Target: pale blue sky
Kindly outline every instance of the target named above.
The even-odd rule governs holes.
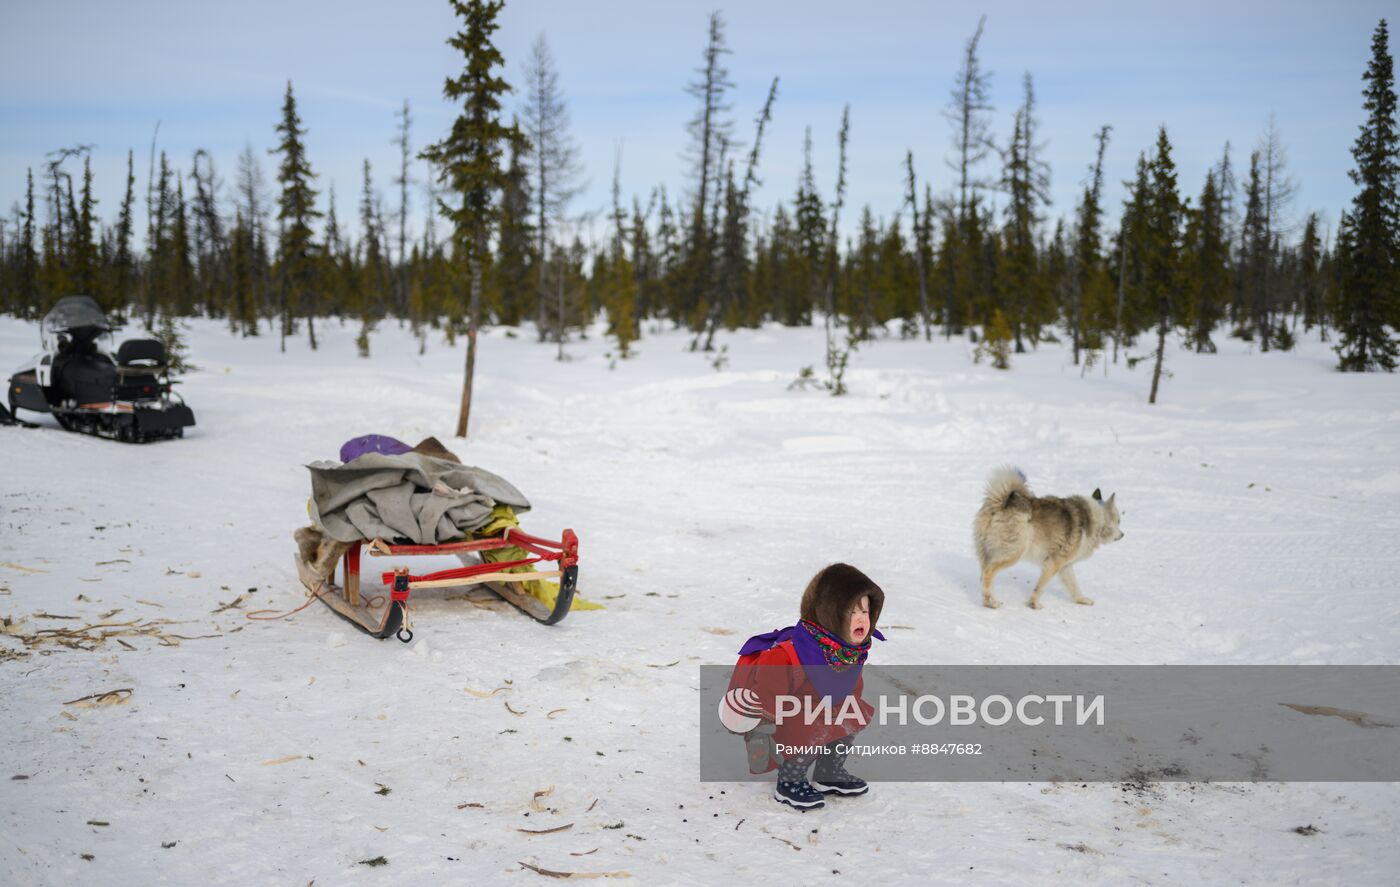
[[[1299,185],[1293,215],[1316,209],[1332,227],[1351,197],[1349,150],[1363,116],[1360,92],[1372,31],[1390,4],[1364,1],[1211,3],[993,2],[979,6],[893,0],[717,3],[686,0],[518,0],[507,4],[497,36],[510,82],[520,86],[529,46],[542,30],[552,44],[590,183],[574,210],[607,206],[616,146],[621,142],[623,194],[643,196],[663,182],[674,197],[686,186],[686,123],[694,107],[684,88],[700,61],[708,11],[719,7],[726,17],[736,136],[746,142],[771,77],[783,81],[764,152],[757,208],[765,212],[796,189],[804,127],[813,127],[815,171],[826,198],[834,182],[836,133],[843,104],[852,104],[847,221],[853,223],[864,203],[887,220],[901,209],[904,150],[913,149],[919,176],[942,194],[952,187],[950,127],[942,115],[964,43],[984,11],[989,19],[980,49],[984,68],[993,72],[994,134],[1005,140],[1027,71],[1035,78],[1045,159],[1052,165],[1052,217],[1070,214],[1080,192],[1099,125],[1113,125],[1106,178],[1114,218],[1137,153],[1151,146],[1160,123],[1173,139],[1183,193],[1194,196],[1228,140],[1240,175],[1272,112],[1289,152],[1290,172]],[[387,210],[398,206],[388,180],[397,164],[393,115],[406,97],[414,107],[414,146],[440,138],[455,112],[440,96],[443,79],[461,62],[444,42],[457,23],[444,0],[202,3],[143,0],[124,2],[2,0],[0,11],[0,210],[23,198],[25,167],[39,175],[48,150],[91,142],[101,216],[110,224],[121,200],[127,148],[135,149],[141,189],[153,127],[161,121],[159,145],[186,171],[195,148],[208,148],[229,184],[245,142],[258,149],[270,184],[276,160],[268,155],[287,79],[294,83],[321,198],[334,181],[340,217],[353,227],[363,159],[370,158]],[[425,201],[414,194],[410,225],[421,233]]]

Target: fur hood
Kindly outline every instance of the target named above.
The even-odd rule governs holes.
[[[800,615],[802,619],[812,621],[831,632],[844,637],[848,624],[848,614],[862,595],[869,595],[870,625],[870,637],[873,637],[884,602],[884,592],[860,570],[847,564],[837,563],[829,566],[817,573],[809,583],[802,597]]]

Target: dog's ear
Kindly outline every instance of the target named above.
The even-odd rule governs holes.
[[[1096,501],[1102,502],[1102,497],[1100,488],[1096,488],[1092,494],[1092,498]]]
[[[1116,492],[1111,494],[1108,500],[1107,504],[1111,506],[1115,504],[1114,503],[1116,498]]]

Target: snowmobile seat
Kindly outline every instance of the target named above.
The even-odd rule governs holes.
[[[166,364],[166,353],[162,343],[155,339],[132,339],[124,342],[118,347],[117,362],[120,367],[139,367],[143,369],[163,368]]]

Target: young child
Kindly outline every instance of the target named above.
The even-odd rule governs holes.
[[[845,745],[853,734],[867,725],[874,709],[861,699],[861,671],[872,645],[872,638],[885,639],[876,627],[884,601],[884,592],[860,570],[840,562],[824,568],[811,579],[802,598],[798,624],[750,638],[742,648],[728,700],[734,697],[733,690],[750,691],[764,713],[760,725],[744,734],[753,774],[778,769],[774,797],[778,802],[804,810],[824,807],[824,795],[852,796],[867,793],[867,783],[845,771]],[[778,696],[798,697],[805,706],[830,698],[831,718],[817,717],[812,724],[801,714],[777,720]],[[859,716],[848,705],[846,718],[840,716],[849,696],[857,700]],[[799,748],[797,753],[780,754],[784,749]],[[810,782],[807,772],[816,764]]]

